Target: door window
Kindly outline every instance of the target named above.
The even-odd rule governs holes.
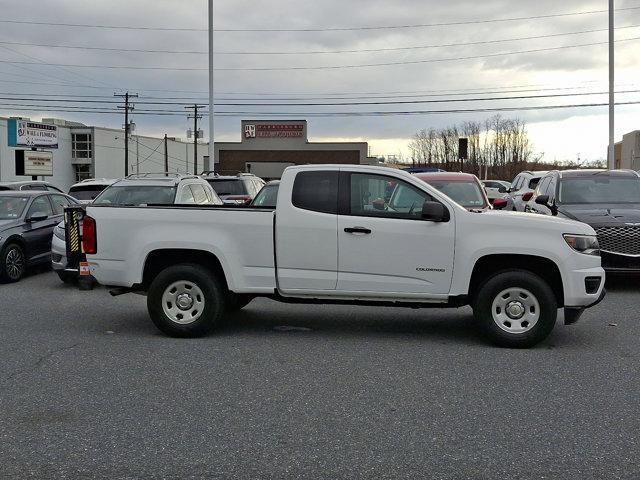
[[[551,177],[545,177],[547,178],[543,178],[536,189],[534,194],[534,198],[545,193],[551,181]]]
[[[390,177],[372,174],[363,174],[353,173],[350,177],[350,192],[349,215],[356,216],[363,216],[408,219],[422,219],[422,209],[424,202],[434,200],[429,194],[403,181]],[[391,186],[392,192],[388,201],[385,200],[385,194]]]
[[[301,172],[296,175],[293,187],[292,198],[292,203],[295,207],[307,210],[324,213],[337,214],[338,210],[338,185],[339,171],[311,171],[309,172]]]
[[[51,201],[53,205],[53,208],[55,215],[62,215],[64,212],[64,207],[71,205],[71,203],[67,197],[60,195],[51,195]]]
[[[51,205],[46,195],[43,195],[36,198],[33,202],[27,214],[27,219],[35,214],[43,214],[48,216],[52,216],[53,214]]]

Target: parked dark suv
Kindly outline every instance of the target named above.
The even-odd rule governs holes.
[[[529,212],[548,215],[555,215],[580,221],[588,224],[594,228],[597,233],[601,251],[602,265],[609,272],[640,272],[640,176],[637,172],[629,170],[573,170],[550,172],[540,180],[533,197],[526,207]]]
[[[40,191],[20,191],[11,190],[0,192],[0,280],[6,282],[14,282],[19,280],[24,274],[28,266],[39,263],[49,263],[51,256],[51,246],[54,227],[63,219],[63,210],[65,206],[77,204],[75,200],[67,195]]]

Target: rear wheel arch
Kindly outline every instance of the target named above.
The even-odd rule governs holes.
[[[522,270],[530,272],[538,276],[548,284],[554,293],[558,307],[564,306],[564,290],[562,276],[559,267],[554,261],[547,258],[534,255],[512,254],[494,254],[481,257],[476,262],[473,269],[469,284],[468,292],[471,302],[473,302],[478,292],[488,280],[499,273]]]
[[[158,249],[149,252],[144,262],[142,281],[144,288],[148,289],[152,282],[162,271],[170,267],[181,264],[193,264],[198,265],[208,270],[219,279],[228,291],[229,287],[228,277],[222,264],[218,257],[211,252],[205,250],[191,249]]]

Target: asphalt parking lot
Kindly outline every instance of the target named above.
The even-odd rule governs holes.
[[[129,295],[112,299],[104,289],[84,292],[62,285],[51,271],[31,276],[16,284],[0,286],[2,305],[0,316],[0,475],[7,478],[428,478],[440,479],[640,478],[640,359],[640,295],[637,278],[609,282],[609,296],[573,327],[558,326],[549,339],[535,349],[520,351],[490,347],[474,331],[470,310],[414,310],[363,307],[286,305],[256,299],[216,334],[199,340],[178,340],[161,336],[148,319],[144,297]]]

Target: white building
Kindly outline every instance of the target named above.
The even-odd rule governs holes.
[[[620,168],[627,169],[640,170],[640,130],[634,131],[624,135],[622,142],[619,142],[620,146]]]
[[[39,180],[46,180],[66,191],[73,184],[85,178],[120,178],[125,176],[124,131],[116,129],[94,126],[87,126],[80,123],[57,119],[44,119],[39,123],[56,126],[58,148],[39,148],[53,153],[53,176],[38,177]],[[160,138],[130,134],[129,143],[129,173],[163,172],[165,159],[164,138]],[[8,118],[0,117],[0,182],[29,180],[32,176],[16,175],[16,150],[29,150],[28,147],[9,147],[9,137]],[[167,142],[167,149],[169,172],[194,173],[194,146],[192,142],[186,142],[170,137]],[[209,169],[208,152],[208,144],[198,144],[197,173]]]

